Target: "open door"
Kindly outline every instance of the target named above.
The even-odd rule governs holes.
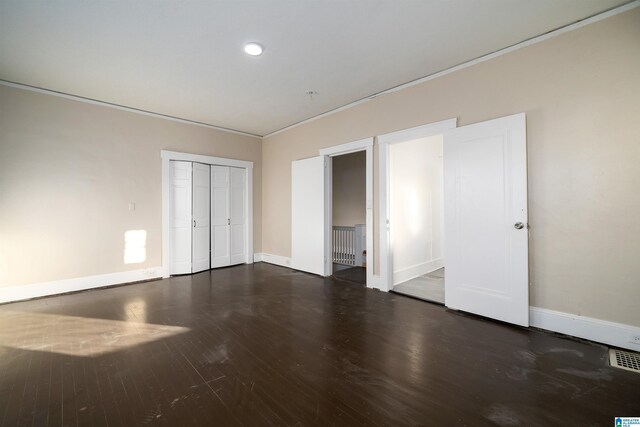
[[[291,266],[295,269],[324,276],[325,263],[325,155],[311,158],[292,162],[292,253]]]
[[[525,113],[515,115],[449,130],[444,135],[445,235],[445,306],[524,326],[529,326],[527,181],[526,170],[526,134]]]

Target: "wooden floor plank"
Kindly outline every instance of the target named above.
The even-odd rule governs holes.
[[[168,279],[10,304],[0,305],[0,425],[126,426],[131,425],[271,425],[275,426],[390,425],[611,425],[615,416],[640,416],[640,375],[608,367],[606,346],[495,322],[402,296],[371,290],[348,281],[323,278],[260,262]]]

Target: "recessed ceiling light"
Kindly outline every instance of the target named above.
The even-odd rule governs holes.
[[[244,51],[248,54],[252,56],[258,56],[262,54],[263,52],[263,46],[258,43],[254,42],[251,42],[244,45]]]

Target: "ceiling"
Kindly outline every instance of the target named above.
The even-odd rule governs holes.
[[[0,0],[0,79],[89,98],[263,136],[293,124],[410,81],[415,80],[626,3],[626,0],[263,0],[175,1]],[[255,40],[266,46],[263,55],[251,58],[242,51],[243,44]],[[313,98],[305,94],[309,90],[318,92]]]

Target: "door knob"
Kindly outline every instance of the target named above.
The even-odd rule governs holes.
[[[518,222],[514,224],[514,228],[519,230],[523,228],[524,228],[524,224],[522,222]]]

